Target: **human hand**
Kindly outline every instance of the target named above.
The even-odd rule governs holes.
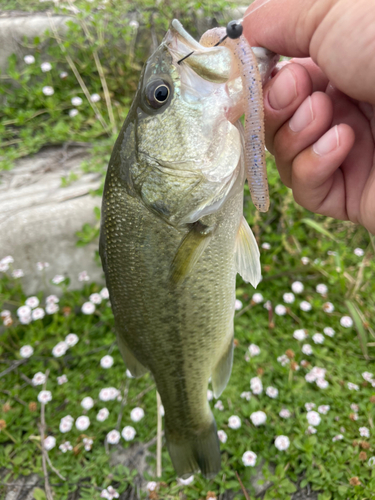
[[[262,46],[281,54],[299,58],[282,64],[281,68],[264,89],[264,98],[267,148],[274,154],[281,179],[292,190],[296,202],[314,212],[341,219],[360,223],[375,235],[375,38],[374,34],[375,12],[373,3],[366,0],[272,0],[266,4],[262,0],[253,2],[244,18],[244,32],[252,46]]]

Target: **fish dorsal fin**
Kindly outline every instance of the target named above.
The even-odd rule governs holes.
[[[245,281],[249,282],[256,288],[260,281],[261,277],[260,254],[257,242],[244,216],[243,215],[236,239],[235,255],[237,271]]]
[[[176,285],[182,283],[194,267],[210,242],[212,235],[212,231],[208,227],[203,225],[200,221],[193,224],[191,229],[183,239],[178,249],[171,265],[170,274],[170,280],[171,284]]]

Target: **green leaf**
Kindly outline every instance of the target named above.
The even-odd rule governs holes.
[[[368,357],[367,338],[367,333],[363,325],[363,323],[358,312],[357,306],[350,300],[346,300],[345,303],[354,322],[355,327],[357,331],[362,351],[365,357]]]
[[[300,220],[300,222],[305,224],[311,227],[317,231],[318,232],[326,236],[331,239],[337,243],[338,243],[338,240],[328,231],[320,224],[314,220],[309,218],[305,218]]]
[[[37,487],[35,487],[33,491],[33,498],[36,500],[46,500],[46,496],[44,491],[41,489]]]

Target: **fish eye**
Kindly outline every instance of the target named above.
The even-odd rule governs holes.
[[[166,104],[170,95],[170,87],[168,83],[162,80],[157,79],[151,82],[147,85],[146,90],[146,97],[149,105],[154,108],[157,109],[161,107]]]

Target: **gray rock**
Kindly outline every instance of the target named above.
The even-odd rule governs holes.
[[[34,488],[41,485],[42,479],[36,474],[32,474],[28,476],[20,476],[13,482],[8,485],[6,489],[5,496],[5,500],[33,500],[34,496],[33,495]]]
[[[84,247],[77,248],[75,233],[81,230],[84,223],[98,224],[93,211],[94,207],[100,207],[101,202],[100,198],[91,196],[89,192],[99,187],[102,177],[98,174],[81,174],[80,165],[83,159],[89,157],[88,147],[75,147],[67,149],[61,147],[44,149],[35,155],[17,161],[13,170],[0,172],[0,258],[10,254],[14,259],[14,267],[23,269],[25,276],[21,278],[26,294],[32,294],[42,289],[50,293],[56,293],[61,289],[48,283],[55,274],[67,275],[71,280],[71,288],[81,287],[77,274],[85,269],[93,280],[104,283],[102,269],[94,261],[95,250],[99,247],[97,240]],[[76,173],[80,178],[65,188],[61,186],[61,176],[67,176],[72,172]],[[35,268],[38,261],[47,262],[51,265],[42,273]]]

